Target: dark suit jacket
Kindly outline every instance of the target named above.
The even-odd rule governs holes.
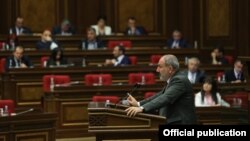
[[[140,105],[143,107],[145,112],[153,111],[154,110],[159,109],[159,110],[161,116],[165,116],[167,119],[167,124],[196,124],[196,117],[194,101],[194,97],[191,83],[190,82],[185,76],[178,71],[177,71],[171,79],[165,90],[164,89],[153,96],[140,102]]]
[[[83,40],[80,46],[80,50],[88,50],[88,46],[89,42],[88,40],[84,40],[84,42]],[[97,39],[96,38],[97,48],[103,48],[104,46],[103,42],[101,40]]]
[[[40,41],[37,42],[36,46],[37,50],[50,50],[50,47],[52,42],[44,42],[40,40]]]
[[[62,31],[60,26],[57,26],[53,28],[52,34],[55,35],[61,35]],[[74,28],[72,27],[71,26],[67,32],[68,33],[72,34],[72,35],[76,33]]]
[[[46,66],[48,67],[53,66],[57,66],[56,63],[56,61],[51,58],[49,58],[49,60],[47,62]],[[60,65],[68,65],[68,62],[66,58],[64,58],[60,61]]]
[[[9,57],[6,59],[6,66],[5,67],[7,71],[9,68],[15,68],[16,66],[17,65],[13,55]],[[32,67],[32,63],[28,57],[27,56],[23,56],[20,61],[20,62],[25,64],[26,66],[31,67]]]
[[[190,46],[184,39],[180,39],[179,42],[179,47],[182,48],[189,48]],[[174,39],[169,39],[167,42],[167,46],[168,48],[172,48],[172,45],[174,41]]]
[[[145,29],[143,29],[145,28],[141,26],[137,26],[136,29],[136,33],[133,35],[146,35],[147,33]],[[128,26],[125,30],[124,34],[127,35],[132,35],[128,33],[131,31],[130,30],[130,29]]]
[[[237,79],[234,73],[234,69],[228,71],[226,71],[225,76],[226,82],[236,81]],[[240,78],[241,81],[244,81],[245,79],[243,73],[241,73]]]
[[[30,29],[26,27],[22,27],[23,31],[22,33],[25,34],[32,34],[32,33],[31,29]],[[16,28],[17,27],[12,27],[11,30],[13,34],[16,34],[17,33]]]
[[[131,63],[129,57],[125,55],[121,62],[116,66],[130,65]]]
[[[196,73],[196,78],[195,83],[203,83],[205,78],[205,74],[204,71],[198,70]],[[182,71],[183,75],[185,75],[188,79],[188,70],[187,69]]]

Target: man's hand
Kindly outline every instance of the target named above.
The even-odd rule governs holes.
[[[28,68],[26,64],[22,63],[20,65],[21,68]]]
[[[129,95],[127,99],[128,103],[132,106],[137,107],[139,106],[137,101],[132,95],[128,94]]]
[[[125,110],[127,112],[127,116],[132,117],[133,117],[138,113],[140,113],[144,111],[139,107],[130,107]]]

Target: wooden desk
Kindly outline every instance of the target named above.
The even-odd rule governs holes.
[[[37,140],[46,141],[55,141],[55,128],[56,124],[57,116],[56,114],[48,113],[42,113],[38,114],[35,114],[23,115],[7,117],[0,117],[0,140],[3,141],[33,141]]]
[[[126,93],[132,89],[133,85],[125,85],[103,86],[94,86],[96,87],[88,86],[84,86],[74,85],[76,86],[64,87],[56,87],[54,92],[45,93],[44,102],[44,111],[49,112],[58,112],[58,118],[59,118],[57,126],[57,136],[79,136],[74,133],[78,132],[82,133],[81,136],[88,136],[88,114],[87,110],[88,104],[92,99],[92,95],[114,95],[119,97],[122,99],[126,97]],[[156,92],[161,90],[164,84],[158,84],[156,85],[151,85],[143,86],[136,91],[133,96],[139,100],[142,100],[145,92],[152,91]],[[219,89],[227,91],[231,91],[230,92],[245,88],[245,84],[220,84]],[[194,85],[194,91],[198,91],[201,89],[201,85]],[[204,119],[203,124],[205,124],[207,116],[202,116],[201,119]],[[216,123],[208,119],[207,123]],[[220,94],[228,94],[223,92]],[[74,130],[76,132],[70,132]],[[218,119],[216,122],[217,123]]]

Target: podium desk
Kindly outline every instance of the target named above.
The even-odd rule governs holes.
[[[108,140],[123,139],[149,139],[153,141],[157,141],[158,139],[158,135],[159,125],[164,124],[166,123],[166,119],[165,117],[149,114],[140,113],[134,117],[129,117],[127,116],[125,111],[123,110],[127,107],[120,105],[112,104],[106,105],[105,103],[91,102],[90,102],[88,106],[89,126],[88,132],[93,133],[96,135],[96,141]]]
[[[13,116],[5,117],[0,117],[0,141],[55,141],[55,127],[57,118],[56,114],[52,113],[36,113],[34,114],[29,114]]]

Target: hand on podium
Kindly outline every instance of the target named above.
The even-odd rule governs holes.
[[[127,116],[132,117],[134,117],[136,114],[144,112],[143,111],[143,109],[139,107],[130,107],[125,110],[127,112]]]

